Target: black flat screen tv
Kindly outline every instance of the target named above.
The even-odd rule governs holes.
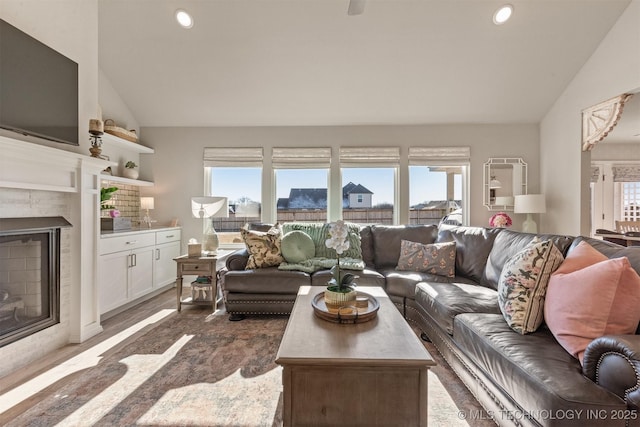
[[[78,146],[78,64],[70,59],[6,22],[0,19],[0,128],[27,135]]]

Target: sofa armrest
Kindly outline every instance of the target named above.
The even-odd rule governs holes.
[[[247,264],[249,257],[248,250],[245,248],[232,252],[227,258],[225,263],[226,269],[230,271],[235,270],[244,270]]]
[[[624,399],[629,409],[636,410],[640,409],[640,335],[608,335],[593,340],[586,348],[583,360],[583,374],[601,386]]]

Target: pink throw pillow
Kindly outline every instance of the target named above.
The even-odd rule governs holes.
[[[583,240],[570,252],[563,263],[551,276],[547,291],[544,310],[545,321],[558,342],[571,354],[582,362],[585,348],[593,339],[609,334],[634,334],[640,320],[640,277],[631,266],[626,257],[609,259]]]

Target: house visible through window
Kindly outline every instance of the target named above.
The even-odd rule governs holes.
[[[315,222],[327,222],[327,189],[328,169],[276,169],[276,195],[277,223],[282,223],[294,221]]]
[[[622,185],[622,196],[621,201],[622,221],[640,221],[640,182],[624,182]]]

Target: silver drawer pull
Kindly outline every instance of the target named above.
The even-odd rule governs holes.
[[[134,241],[130,241],[126,242],[127,245],[136,244],[137,242],[135,239]]]
[[[169,235],[164,237],[168,238],[172,238],[175,236],[173,235]]]

